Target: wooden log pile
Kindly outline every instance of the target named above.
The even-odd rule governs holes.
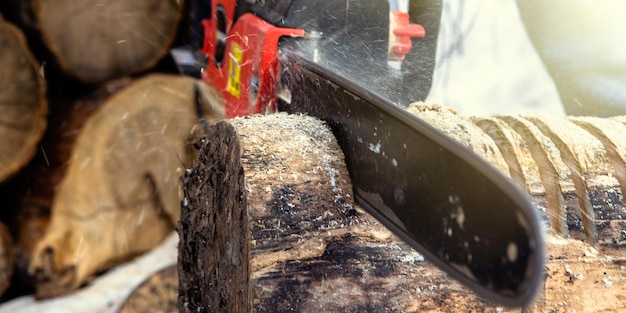
[[[39,74],[39,66],[27,46],[26,40],[20,30],[0,17],[0,38],[2,45],[0,52],[0,65],[3,69],[0,75],[0,85],[2,92],[0,99],[0,108],[2,117],[0,121],[0,135],[6,143],[0,151],[0,181],[4,181],[26,165],[28,161],[32,158],[37,150],[37,144],[41,138],[46,126],[47,103],[45,95],[46,87],[44,80]]]
[[[168,52],[168,48],[174,40],[182,12],[183,1],[125,1],[112,4],[105,4],[90,0],[61,2],[57,1],[38,0],[34,8],[37,21],[45,42],[63,69],[68,73],[86,82],[98,82],[151,68]]]
[[[9,226],[7,231],[0,225],[0,296],[9,285],[16,262],[18,276],[13,278],[16,291],[10,291],[10,298],[36,286],[40,297],[50,296],[72,291],[66,288],[53,288],[54,292],[43,292],[41,286],[52,282],[33,279],[33,271],[27,273],[38,243],[56,229],[54,211],[60,211],[55,200],[68,171],[73,165],[74,142],[83,132],[83,126],[94,122],[94,115],[115,117],[115,113],[109,111],[108,98],[134,81],[129,75],[138,75],[150,70],[170,70],[159,65],[179,34],[178,29],[186,4],[182,1],[136,1],[113,4],[90,0],[76,2],[6,0],[0,4],[0,80],[0,136],[5,143],[0,150],[0,198],[3,204],[0,219]],[[154,98],[139,99],[137,103],[129,103],[130,99],[121,100],[129,109],[177,105],[188,100],[193,109],[193,82],[189,80],[188,95],[172,99],[162,97],[155,103]],[[93,274],[131,257],[133,253],[129,249],[121,259],[95,265],[84,274],[77,274],[73,283],[75,288],[83,283]],[[49,274],[62,270],[64,261],[74,253],[71,243],[64,252],[50,260]],[[88,194],[93,187],[86,183],[85,175],[71,187],[75,192]],[[91,139],[83,139],[91,144],[108,131],[104,130]],[[92,181],[101,183],[104,178],[96,174]],[[218,100],[214,111],[206,112],[210,115],[220,111]],[[116,125],[122,119],[118,116],[110,125]],[[109,142],[102,145],[111,147],[119,143]],[[171,77],[174,87],[179,78]],[[106,259],[115,259],[105,251]],[[119,188],[129,187],[124,181]],[[159,235],[151,239],[158,242]],[[86,260],[98,260],[87,256]]]
[[[104,3],[92,0],[69,1],[27,0],[6,0],[0,7],[3,12],[30,35],[29,39],[37,49],[37,53],[48,64],[58,65],[66,73],[86,83],[98,83],[130,74],[148,70],[155,66],[167,53],[176,37],[186,2],[173,0],[159,1],[140,1],[113,3]]]

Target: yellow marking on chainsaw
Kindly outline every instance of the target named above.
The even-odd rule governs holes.
[[[240,93],[241,85],[240,87],[241,66],[243,58],[243,52],[241,46],[235,42],[232,42],[231,48],[231,52],[229,55],[228,67],[229,75],[226,90],[235,97],[238,98],[240,97]]]

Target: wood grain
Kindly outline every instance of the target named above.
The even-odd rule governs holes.
[[[104,2],[91,0],[63,1],[37,0],[34,4],[34,10],[41,33],[47,46],[54,55],[62,69],[83,81],[93,83],[145,70],[155,65],[167,52],[174,39],[182,13],[183,1],[169,0],[159,0]]]
[[[37,151],[39,141],[43,135],[46,125],[47,104],[46,95],[46,84],[43,78],[38,74],[39,66],[30,52],[23,35],[17,28],[0,17],[0,79],[0,138],[4,141],[0,151],[0,182],[14,175],[30,161]]]

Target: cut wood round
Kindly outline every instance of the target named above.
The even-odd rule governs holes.
[[[9,177],[13,175],[29,162],[38,149],[37,145],[41,138],[46,126],[47,103],[45,81],[38,73],[39,66],[29,51],[23,35],[17,28],[0,18],[0,70],[0,121],[0,139],[3,143],[0,149],[0,181],[4,181]]]
[[[95,111],[113,94],[130,83],[131,80],[126,78],[110,81],[94,91],[75,99],[50,99],[51,109],[48,119],[48,127],[39,145],[40,149],[33,160],[29,164],[11,183],[19,191],[12,195],[17,198],[17,207],[13,215],[13,228],[15,232],[17,267],[21,275],[26,273],[34,247],[42,238],[48,227],[53,199],[66,170],[75,141],[84,124]]]
[[[43,298],[57,296],[78,289],[94,275],[153,248],[171,232],[180,215],[181,186],[179,178],[180,171],[196,157],[191,144],[204,132],[200,122],[212,123],[223,118],[223,101],[218,91],[199,80],[184,76],[153,74],[137,80],[111,97],[93,114],[86,120],[73,146],[65,173],[56,190],[52,204],[50,224],[46,233],[33,250],[29,271],[36,283],[36,297]]]
[[[33,6],[43,36],[47,46],[52,51],[61,67],[68,73],[86,82],[98,82],[147,69],[155,65],[167,52],[175,37],[183,6],[183,1],[170,0],[160,1],[147,0],[141,1],[125,1],[65,0],[37,0]]]
[[[626,147],[623,143],[626,135],[626,126],[623,117],[606,118],[582,117],[552,117],[539,115],[513,116],[475,117],[466,120],[440,107],[416,103],[409,106],[409,111],[424,119],[492,163],[493,153],[481,147],[491,146],[490,142],[476,145],[475,140],[493,141],[509,166],[509,171],[502,171],[528,192],[544,219],[547,232],[547,250],[546,281],[534,307],[527,308],[526,312],[555,312],[574,311],[578,312],[625,311],[626,305],[621,299],[626,291],[623,265],[626,259],[626,204],[623,199],[626,188]],[[592,293],[588,290],[599,290],[603,292]],[[477,136],[483,132],[487,137]],[[466,123],[458,123],[459,118]],[[463,125],[461,132],[458,125]]]

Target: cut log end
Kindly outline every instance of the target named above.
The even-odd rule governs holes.
[[[199,124],[198,107],[195,101],[195,88],[199,87],[203,117],[209,124],[222,118],[222,101],[216,90],[189,77],[168,75],[150,75],[135,82],[108,99],[85,123],[73,146],[64,176],[55,192],[51,210],[52,214],[47,232],[34,247],[28,271],[35,279],[37,297],[48,297],[75,290],[84,284],[94,275],[153,248],[171,232],[180,215],[180,185],[178,169],[195,158],[190,142],[195,141]]]
[[[110,96],[130,83],[131,79],[120,79],[108,83],[94,91],[77,99],[50,99],[50,103],[53,108],[48,117],[48,124],[45,134],[40,143],[40,151],[24,170],[20,172],[17,179],[10,181],[19,191],[14,195],[19,199],[13,213],[13,227],[16,231],[15,237],[16,247],[17,271],[22,277],[26,277],[32,253],[36,245],[43,237],[47,230],[50,221],[51,209],[54,197],[66,172],[67,167],[76,138],[80,134],[84,124]]]
[[[60,1],[38,0],[35,6],[35,13],[46,44],[55,56],[61,67],[67,72],[85,82],[98,82],[147,69],[151,67],[166,54],[174,39],[182,12],[183,1],[168,0],[164,1],[137,1],[103,2],[90,0],[72,1]]]
[[[14,174],[30,161],[37,150],[37,144],[41,138],[45,129],[47,108],[45,83],[43,79],[38,73],[38,65],[28,49],[24,36],[18,29],[0,17],[0,78],[0,137],[4,141],[0,151],[0,181],[3,181]]]
[[[208,130],[207,139],[202,140],[198,146],[200,153],[195,167],[183,177],[184,193],[179,229],[180,239],[179,252],[180,280],[179,306],[180,312],[249,312],[251,307],[251,287],[249,271],[250,257],[250,236],[243,170],[241,163],[241,148],[237,133],[231,123],[221,122]]]

